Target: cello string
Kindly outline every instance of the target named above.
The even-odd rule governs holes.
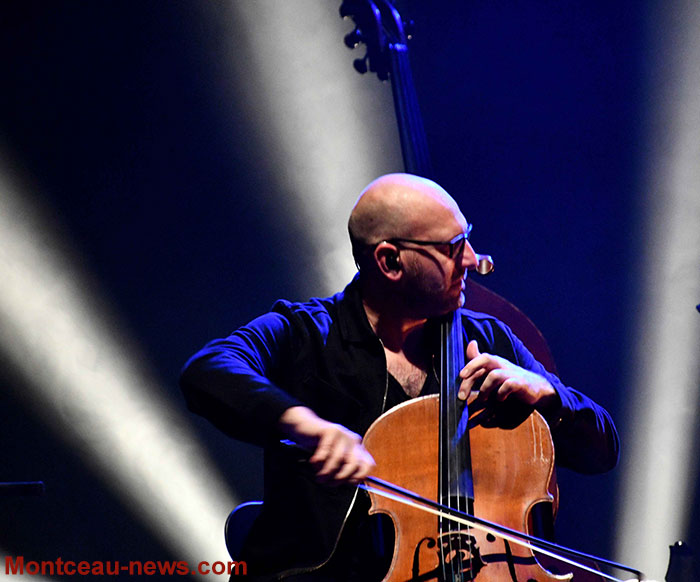
[[[505,533],[498,528],[486,525],[427,506],[393,493],[381,490],[371,486],[361,484],[357,486],[366,491],[423,511],[429,512],[443,519],[449,520],[496,536],[515,544],[545,555],[578,568],[608,579],[614,582],[625,582],[621,579],[599,571],[542,547],[537,546],[515,535]],[[637,582],[645,580],[644,574],[635,570],[624,568],[636,575]],[[600,562],[608,562],[601,558]]]
[[[449,387],[449,401],[448,405],[453,417],[451,426],[453,431],[451,447],[461,452],[458,466],[453,468],[452,480],[456,479],[457,485],[457,510],[463,512],[469,512],[469,501],[474,499],[474,488],[472,468],[471,446],[468,439],[469,435],[468,426],[469,409],[466,400],[462,403],[458,398],[460,379],[459,374],[465,364],[464,333],[461,317],[458,310],[453,313],[450,333],[452,349],[451,353],[452,361],[452,370]],[[472,534],[470,526],[467,526],[467,536],[469,570],[473,571],[474,556],[471,547]],[[458,535],[457,539],[462,550],[462,537]],[[467,437],[466,446],[463,440],[463,434]],[[457,457],[455,453],[453,462],[457,462]]]
[[[442,442],[441,447],[447,467],[441,474],[446,481],[441,488],[444,493],[443,505],[460,510],[459,501],[464,493],[462,489],[462,482],[458,471],[462,464],[457,461],[456,457],[457,445],[456,441],[457,417],[457,400],[455,390],[455,385],[457,370],[461,368],[459,361],[460,348],[459,343],[456,339],[457,333],[461,333],[457,312],[450,315],[451,320],[447,320],[442,323],[442,331],[443,335],[441,344],[443,368],[441,378],[441,406],[442,412],[439,422],[446,425],[440,429]],[[440,539],[441,563],[443,570],[443,579],[448,580],[452,577],[447,575],[448,566],[446,556],[454,557],[463,555],[460,536],[453,536],[454,521],[445,520],[441,517]],[[469,551],[469,566],[471,571],[472,563],[472,555]],[[447,553],[442,550],[446,535]],[[457,503],[457,507],[452,506]]]
[[[456,349],[446,349],[449,347],[454,347],[454,321],[455,317],[453,314],[451,324],[447,324],[448,334],[448,340],[443,348],[447,350],[446,358],[448,362],[445,391],[447,398],[446,409],[449,420],[447,432],[445,434],[445,442],[448,452],[448,484],[449,492],[447,502],[448,507],[453,507],[453,503],[458,499],[461,492],[459,480],[455,481],[456,462],[455,455],[456,449],[454,446],[454,430],[456,426],[455,403],[453,399],[453,376],[456,365]],[[450,556],[461,555],[461,548],[457,548],[453,547],[453,542],[456,543],[456,538],[451,535],[454,524],[454,522],[447,520],[447,531]],[[452,485],[453,483],[456,488],[454,491]],[[445,581],[451,579],[445,577]]]
[[[449,401],[448,405],[452,418],[451,423],[450,446],[455,452],[452,457],[453,463],[457,463],[456,451],[461,450],[460,443],[461,439],[459,431],[461,430],[460,415],[463,411],[459,405],[460,402],[457,397],[457,389],[458,375],[464,364],[462,338],[462,329],[460,316],[456,310],[453,315],[453,320],[451,328],[451,339],[454,349],[450,355],[452,359],[452,368],[449,380]],[[452,468],[451,479],[457,483],[455,505],[457,510],[463,511],[466,509],[462,505],[462,500],[468,498],[471,493],[463,489],[464,484],[462,472],[468,469],[471,482],[471,453],[468,449],[469,467],[465,467],[462,462]],[[456,535],[455,542],[458,546],[459,555],[463,556],[462,537]],[[469,544],[468,557],[469,571],[473,571],[473,555]],[[467,531],[468,540],[472,537],[469,525]],[[450,531],[454,526],[454,522],[450,521]]]
[[[449,422],[447,414],[446,403],[450,401],[446,391],[446,379],[449,373],[448,357],[446,347],[448,339],[448,328],[446,323],[441,323],[441,355],[440,360],[441,364],[440,377],[440,416],[438,420],[440,439],[439,453],[440,461],[438,469],[439,473],[439,497],[442,505],[449,505],[449,494],[446,494],[447,488],[446,481],[449,481],[451,468],[449,463],[450,457],[447,450],[447,440],[446,435]],[[446,522],[442,515],[438,517],[438,543],[439,563],[442,570],[442,580],[448,580],[444,557],[445,553],[442,543],[444,537]],[[448,544],[452,541],[448,538]],[[449,547],[450,553],[453,548]]]

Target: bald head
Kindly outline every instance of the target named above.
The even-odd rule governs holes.
[[[408,174],[388,174],[377,179],[367,186],[358,199],[351,213],[348,226],[354,249],[370,246],[392,238],[430,238],[440,225],[461,214],[456,203],[448,193],[433,181]]]

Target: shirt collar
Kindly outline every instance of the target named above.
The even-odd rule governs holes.
[[[342,292],[337,295],[339,328],[342,337],[348,341],[355,342],[362,342],[376,340],[377,336],[372,329],[369,322],[363,305],[362,298],[359,271]]]

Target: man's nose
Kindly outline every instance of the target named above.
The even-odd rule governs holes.
[[[464,270],[467,271],[475,270],[478,265],[478,260],[477,255],[469,242],[465,241],[464,249],[461,255],[461,265]]]

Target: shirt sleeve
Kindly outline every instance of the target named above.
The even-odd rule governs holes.
[[[606,410],[584,394],[563,384],[557,376],[548,372],[544,368],[532,355],[517,337],[512,336],[521,366],[545,377],[553,386],[562,404],[542,413],[549,424],[555,446],[556,456],[558,464],[582,473],[598,473],[605,472],[616,466],[619,458],[619,437],[612,418]]]
[[[275,379],[279,377],[295,345],[290,320],[281,313],[273,311],[257,318],[225,338],[212,341],[199,350],[185,365],[180,378],[180,385],[190,410],[208,419],[221,430],[234,438],[262,446],[279,436],[277,425],[279,418],[286,409],[302,403],[277,385]]]

